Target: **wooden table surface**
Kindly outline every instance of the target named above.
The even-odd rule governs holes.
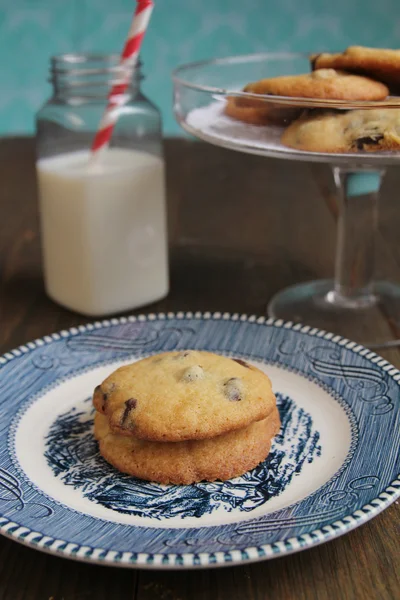
[[[274,292],[289,284],[332,275],[335,240],[335,206],[328,168],[249,156],[186,140],[167,140],[166,146],[171,258],[171,291],[167,299],[144,309],[149,312],[172,310],[200,310],[242,312],[264,314],[267,301]],[[97,599],[174,600],[305,600],[366,599],[393,600],[400,597],[399,506],[397,502],[369,523],[338,539],[298,554],[246,566],[183,572],[167,572],[128,570],[88,565],[40,553],[5,538],[0,538],[0,600],[84,600]],[[33,141],[27,137],[0,140],[0,351],[4,352],[37,337],[82,323],[88,319],[56,306],[45,296],[42,279],[35,185]],[[378,272],[398,282],[400,278],[399,212],[397,208],[400,173],[393,169],[387,176],[383,191],[378,256]],[[400,352],[395,349],[380,353],[400,368]]]

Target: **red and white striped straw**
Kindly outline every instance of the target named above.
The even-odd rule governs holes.
[[[122,106],[127,102],[129,97],[125,93],[129,85],[133,71],[136,65],[142,42],[148,26],[154,5],[153,0],[137,0],[137,4],[127,40],[121,55],[120,64],[122,72],[124,73],[122,82],[117,83],[113,85],[109,93],[107,106],[92,144],[91,151],[91,162],[96,160],[97,156],[108,147],[115,124],[118,118],[118,108]]]

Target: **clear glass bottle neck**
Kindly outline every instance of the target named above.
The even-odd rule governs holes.
[[[106,99],[113,85],[121,85],[128,84],[125,93],[134,96],[140,91],[140,83],[143,78],[141,71],[142,64],[140,60],[137,65],[120,66],[120,59],[119,55],[73,54],[57,55],[51,58],[50,75],[49,81],[53,86],[54,97],[60,100],[75,102],[95,101],[101,101]]]

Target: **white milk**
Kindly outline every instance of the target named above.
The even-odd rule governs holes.
[[[101,160],[101,164],[88,170],[88,152],[75,152],[37,161],[43,253],[46,291],[52,299],[70,309],[91,316],[104,315],[138,307],[162,298],[168,293],[167,237],[165,207],[164,166],[162,159],[140,151],[108,148]]]

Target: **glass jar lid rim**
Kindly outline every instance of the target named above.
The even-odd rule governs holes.
[[[119,54],[115,53],[67,53],[51,56],[51,71],[58,74],[79,75],[83,75],[99,73],[120,73],[131,72],[132,66],[139,71],[143,63],[139,57],[136,63],[125,62],[125,64],[121,64]]]

